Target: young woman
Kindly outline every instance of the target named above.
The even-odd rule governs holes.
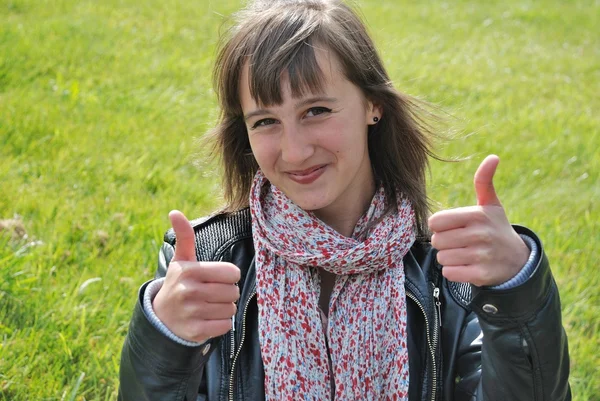
[[[474,174],[478,206],[442,211],[429,217],[424,176],[430,151],[427,132],[410,100],[394,89],[362,22],[350,8],[334,0],[259,1],[238,14],[238,22],[221,49],[214,72],[222,113],[215,133],[224,169],[224,185],[229,211],[190,222],[177,210],[170,214],[173,229],[166,234],[156,278],[142,286],[122,354],[120,399],[125,400],[535,400],[570,400],[567,340],[561,324],[559,296],[540,242],[530,230],[510,225],[492,184],[499,158],[489,155]]]

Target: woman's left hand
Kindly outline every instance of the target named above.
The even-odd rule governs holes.
[[[442,273],[449,281],[468,282],[477,286],[493,286],[501,284],[511,279],[524,267],[531,251],[509,223],[504,209],[495,191],[493,179],[500,158],[491,154],[483,160],[474,176],[475,191],[477,196],[477,206],[465,207],[440,211],[429,218],[429,227],[433,234],[431,241],[434,248],[438,249],[437,260],[443,266]]]

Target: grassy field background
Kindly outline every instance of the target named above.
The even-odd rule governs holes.
[[[0,313],[0,400],[116,400],[119,355],[139,285],[153,274],[157,252],[168,223],[167,212],[177,207],[192,218],[209,212],[220,204],[220,186],[211,164],[195,167],[196,140],[214,124],[217,113],[209,76],[222,17],[239,7],[239,1],[131,0],[0,0]],[[430,194],[443,208],[473,204],[472,176],[481,159],[490,152],[499,154],[502,161],[496,178],[497,188],[512,221],[533,228],[544,241],[562,297],[563,321],[569,337],[572,373],[570,378],[575,400],[600,400],[600,276],[598,266],[600,247],[600,177],[600,1],[474,1],[406,2],[363,1],[359,2],[393,79],[401,90],[429,101],[456,117],[450,125],[463,134],[439,149],[442,156],[472,156],[463,163],[432,163]]]

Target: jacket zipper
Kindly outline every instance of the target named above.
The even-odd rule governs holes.
[[[229,390],[229,401],[234,401],[234,382],[235,366],[244,343],[246,331],[246,317],[249,304],[252,299],[256,294],[256,287],[254,287],[244,307],[242,318],[242,327],[241,338],[239,347],[235,353],[232,364],[230,377]],[[232,344],[234,347],[234,340],[232,340]],[[232,349],[232,356],[233,354],[233,347]],[[232,338],[234,337],[232,333]]]
[[[435,300],[435,304],[437,309],[437,313],[436,317],[438,321],[439,325],[439,327],[442,327],[441,310],[441,302],[439,297],[440,293],[440,292],[439,288],[435,287],[433,293],[433,295]]]
[[[231,317],[232,323],[231,337],[230,346],[230,359],[231,361],[234,357],[235,347],[235,340],[236,322],[236,318],[235,314]],[[238,285],[237,283],[236,286]],[[237,302],[236,305],[237,307]]]
[[[432,330],[430,328],[430,323],[424,307],[414,294],[407,289],[406,294],[409,298],[413,300],[421,310],[425,319],[426,329],[426,334],[432,362],[432,392],[431,401],[436,401],[437,383],[437,368],[435,352],[439,335],[438,322],[438,314],[435,315],[436,321]],[[436,297],[436,305],[439,300],[439,290],[436,286],[434,289],[434,297]],[[432,332],[433,330],[433,336],[434,342],[432,342]]]
[[[232,317],[232,328],[231,332],[230,351],[230,360],[234,358],[235,346],[235,323],[236,325],[235,318],[235,313]]]
[[[435,287],[433,295],[436,301],[437,313],[435,316],[436,323],[433,327],[433,343],[430,327],[430,323],[424,308],[421,303],[413,293],[407,290],[406,295],[415,302],[422,312],[425,319],[426,327],[426,334],[432,362],[432,401],[436,401],[437,381],[437,369],[435,351],[439,335],[438,323],[441,328],[441,303],[439,300],[439,288]],[[256,294],[256,288],[254,288],[244,307],[242,318],[242,329],[240,345],[234,355],[231,369],[229,391],[229,401],[234,401],[234,381],[235,367],[240,353],[244,343],[246,332],[246,317],[249,304],[252,299]],[[232,351],[231,355],[233,355],[234,339],[234,333],[232,333]]]

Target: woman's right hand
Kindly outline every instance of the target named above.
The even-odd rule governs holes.
[[[225,334],[232,328],[232,316],[237,312],[235,303],[239,298],[239,289],[236,284],[240,279],[240,269],[232,263],[222,262],[198,262],[196,256],[194,230],[186,217],[181,212],[174,210],[169,215],[176,237],[175,254],[169,265],[164,283],[153,301],[153,308],[156,315],[169,330],[179,337],[188,341],[201,342]]]

